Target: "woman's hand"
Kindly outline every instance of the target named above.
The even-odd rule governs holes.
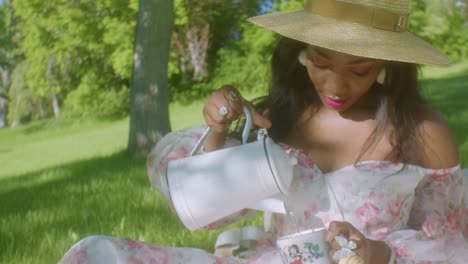
[[[326,241],[329,245],[329,256],[332,263],[337,264],[339,260],[333,258],[337,251],[345,252],[350,249],[364,260],[364,263],[375,264],[387,264],[390,258],[391,250],[385,242],[368,239],[358,230],[353,225],[348,222],[344,222],[333,221],[330,224],[325,236]],[[345,239],[341,239],[346,245],[346,240],[348,245],[342,248],[335,237],[340,236]]]
[[[252,120],[253,124],[259,127],[264,127],[268,128],[271,126],[271,122],[260,114],[253,108],[251,103],[247,101],[242,97],[237,89],[230,85],[225,85],[214,91],[204,104],[203,113],[206,124],[211,128],[211,132],[204,144],[205,151],[212,151],[223,147],[229,128],[232,122],[240,118],[244,114],[243,109],[244,106],[248,106],[252,115]]]

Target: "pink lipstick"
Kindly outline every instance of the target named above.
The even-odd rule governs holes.
[[[346,103],[346,100],[337,99],[333,99],[327,96],[323,96],[323,99],[324,103],[334,108],[338,108],[342,106]]]

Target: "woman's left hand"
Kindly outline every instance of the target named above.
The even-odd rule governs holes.
[[[387,244],[383,241],[380,241],[368,239],[357,229],[353,225],[348,222],[344,222],[333,221],[330,224],[325,236],[326,241],[329,245],[329,256],[332,263],[337,264],[340,259],[334,259],[333,256],[340,255],[339,253],[344,253],[350,250],[363,259],[365,263],[380,264],[380,263],[385,264],[390,260],[391,251]],[[335,238],[338,236],[342,236],[341,243],[343,247],[339,244]],[[338,254],[335,253],[340,250]]]

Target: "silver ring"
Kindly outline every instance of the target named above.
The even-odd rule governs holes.
[[[229,111],[228,107],[226,105],[222,105],[218,110],[218,113],[223,116],[227,115]]]
[[[356,254],[353,250],[346,248],[342,248],[336,251],[335,252],[332,257],[334,261],[338,262],[342,259],[348,257],[355,256]]]
[[[229,95],[228,95],[230,100],[235,102],[239,100],[239,96],[238,95],[234,90],[230,90]]]
[[[336,262],[338,262],[343,258],[354,256],[357,254],[353,251],[353,250],[357,248],[357,244],[353,241],[348,239],[342,235],[336,235],[334,239],[341,248],[334,253],[332,257]]]

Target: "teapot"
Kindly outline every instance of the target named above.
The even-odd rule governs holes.
[[[248,108],[244,107],[246,122],[242,136],[243,144],[206,153],[198,154],[199,150],[211,131],[209,126],[205,131],[191,153],[189,157],[169,161],[166,176],[166,184],[171,201],[180,220],[188,229],[193,230],[203,227],[246,208],[286,214],[284,203],[280,198],[288,194],[288,190],[292,181],[294,167],[297,163],[295,156],[289,154],[269,137],[266,128],[259,129],[256,141],[247,143],[247,139],[252,125],[252,117]]]

